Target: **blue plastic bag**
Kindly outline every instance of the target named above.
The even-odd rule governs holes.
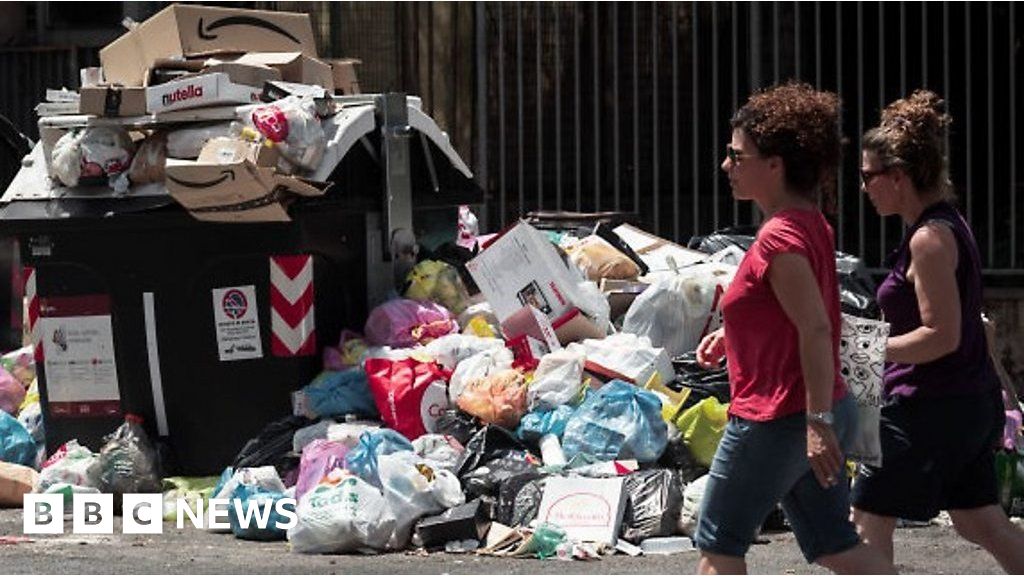
[[[533,411],[526,414],[521,420],[516,432],[516,436],[523,441],[536,441],[546,434],[552,434],[561,439],[569,421],[576,412],[576,408],[563,404],[551,411]]]
[[[601,460],[634,459],[640,462],[654,462],[661,456],[667,444],[667,426],[661,416],[661,402],[656,395],[620,380],[612,380],[596,391],[589,394],[566,427],[562,442],[563,450],[567,459],[571,459],[578,454],[589,454]]]
[[[278,512],[277,501],[285,497],[283,493],[266,490],[257,486],[240,485],[234,491],[229,512],[229,516],[232,532],[237,538],[246,540],[267,541],[285,540],[287,531],[279,528],[278,524],[284,525],[289,519]],[[248,517],[247,525],[243,527],[236,507],[241,507],[243,514]],[[294,513],[296,508],[294,502],[289,502],[281,505]],[[257,519],[267,518],[266,524],[261,528]]]
[[[307,409],[312,417],[326,418],[354,414],[370,418],[378,418],[378,411],[368,385],[366,372],[360,367],[342,371],[324,371],[302,390],[307,402]]]
[[[379,478],[378,465],[378,456],[403,451],[415,451],[412,443],[398,432],[390,429],[381,429],[372,431],[363,432],[360,436],[358,445],[351,450],[345,457],[345,468],[376,488],[381,489],[382,485]]]
[[[16,418],[0,409],[0,461],[34,467],[36,459],[36,443],[32,436]]]

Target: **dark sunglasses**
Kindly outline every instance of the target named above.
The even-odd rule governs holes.
[[[862,182],[864,186],[867,186],[874,177],[888,172],[888,168],[883,168],[883,169],[874,171],[860,170],[860,177]]]
[[[737,164],[743,159],[755,156],[752,154],[746,154],[739,151],[730,145],[726,145],[726,156],[732,163]]]

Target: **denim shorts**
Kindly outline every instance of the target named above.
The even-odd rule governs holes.
[[[829,489],[823,488],[814,475],[806,455],[806,416],[802,413],[764,422],[753,421],[731,416],[711,466],[695,537],[697,547],[706,552],[734,557],[744,557],[766,517],[780,502],[804,556],[809,563],[821,557],[846,551],[860,543],[855,527],[850,521],[849,484],[842,479]],[[849,394],[833,406],[836,435],[845,452],[856,431],[857,409],[854,399]]]

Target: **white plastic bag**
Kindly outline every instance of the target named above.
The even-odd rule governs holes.
[[[244,116],[244,120],[248,126],[256,130],[269,140],[275,143],[282,157],[295,166],[302,169],[313,170],[317,168],[323,158],[326,147],[326,137],[321,123],[315,112],[316,105],[312,98],[294,96],[290,96],[266,105],[258,106]]]
[[[380,491],[357,477],[336,470],[300,500],[296,510],[298,521],[286,534],[294,552],[316,554],[384,550],[395,526],[395,521]]]
[[[695,534],[699,518],[700,510],[709,476],[704,475],[699,478],[685,487],[683,494],[683,500],[678,527],[678,532],[692,537]]]
[[[112,179],[129,169],[134,149],[134,145],[126,129],[120,127],[96,126],[78,130],[72,130],[65,134],[55,143],[51,156],[52,174],[65,186],[72,187],[100,179]]]
[[[465,448],[452,436],[440,434],[426,434],[419,437],[412,442],[415,453],[435,469],[454,471],[459,467]]]
[[[579,396],[582,383],[582,379],[586,358],[579,349],[570,350],[564,349],[547,354],[542,357],[527,391],[528,406],[531,411],[537,410],[544,411],[552,410],[561,405],[572,402]]]
[[[728,264],[711,263],[696,265],[681,269],[677,274],[662,277],[638,296],[631,305],[624,319],[622,331],[648,337],[654,346],[664,347],[670,357],[695,350],[702,337],[721,326],[720,302],[733,277],[737,268]]]
[[[611,310],[607,297],[594,282],[587,280],[577,283],[575,287],[576,295],[573,301],[578,309],[592,320],[602,334],[606,334],[609,330]]]
[[[850,393],[855,397],[858,407],[858,420],[857,433],[847,453],[847,458],[867,464],[878,466],[882,464],[880,437],[880,414],[884,399],[883,377],[886,343],[889,332],[889,323],[861,318],[843,313],[840,343],[840,359],[841,373]]]
[[[673,381],[675,376],[671,361],[664,348],[654,348],[648,338],[628,333],[619,333],[603,339],[587,339],[580,343],[572,343],[567,349],[585,356],[587,369],[611,377],[620,378],[641,386],[645,385],[653,374],[658,374],[663,384]]]
[[[460,362],[455,369],[449,381],[449,397],[452,402],[456,402],[470,381],[481,378],[500,372],[511,369],[514,359],[513,353],[503,346],[482,351]]]
[[[44,464],[39,476],[35,491],[39,493],[46,492],[53,484],[64,483],[80,487],[95,488],[98,484],[98,469],[92,466],[98,459],[98,455],[87,448],[82,446],[75,440],[70,440],[62,446]]]
[[[504,342],[497,338],[482,338],[474,335],[454,334],[448,334],[430,342],[424,347],[426,353],[448,370],[454,370],[459,363],[483,351],[504,347]]]
[[[384,498],[391,513],[395,518],[394,532],[389,541],[389,548],[396,550],[404,549],[408,545],[411,535],[411,530],[416,520],[466,502],[458,479],[448,470],[435,470],[414,453],[405,451],[380,456],[378,460],[378,467]]]

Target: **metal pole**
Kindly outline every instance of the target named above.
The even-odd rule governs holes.
[[[476,125],[476,144],[474,154],[476,178],[485,191],[484,202],[485,206],[482,216],[483,229],[488,231],[488,202],[491,186],[489,181],[487,152],[488,146],[487,123],[487,83],[488,69],[486,23],[486,4],[480,2],[475,5],[475,29],[476,59],[475,63],[476,87],[475,119]]]
[[[556,148],[555,152],[556,160],[556,169],[555,173],[556,183],[556,209],[561,211],[563,206],[562,191],[562,154],[561,137],[562,133],[561,110],[561,73],[562,69],[561,52],[561,35],[560,16],[561,8],[559,4],[553,4],[555,36],[555,116]]]
[[[602,166],[601,159],[601,93],[599,88],[600,70],[599,27],[599,2],[592,3],[593,9],[592,34],[593,54],[593,95],[594,101],[593,116],[594,138],[593,144],[594,152],[594,211],[601,211],[601,170]]]
[[[536,98],[536,159],[537,163],[536,204],[536,209],[544,210],[543,195],[544,180],[543,169],[544,150],[543,143],[543,124],[542,120],[543,112],[542,104],[543,100],[542,87],[543,83],[541,63],[542,43],[542,23],[541,16],[542,4],[537,1],[535,11],[535,37],[536,41],[535,62],[535,72],[536,84],[535,88]]]
[[[518,187],[518,217],[525,215],[525,194],[524,181],[525,177],[524,166],[524,106],[523,83],[523,61],[522,28],[523,23],[522,12],[522,3],[517,3],[517,27],[516,38],[517,60],[517,107],[518,115],[517,119],[518,173],[517,183]]]
[[[679,157],[679,121],[678,98],[678,29],[680,25],[679,10],[680,4],[673,4],[673,14],[671,31],[672,41],[672,122],[673,144],[672,148],[673,186],[673,238],[678,238],[680,234],[680,216]]]
[[[581,114],[580,62],[580,23],[579,4],[574,2],[573,8],[574,42],[574,81],[575,92],[574,97],[575,155],[575,211],[582,211],[581,134],[582,127],[580,122]]]
[[[691,66],[692,122],[691,126],[692,186],[691,192],[692,200],[692,226],[691,236],[699,234],[700,228],[699,191],[699,89],[698,18],[698,2],[691,2],[692,17],[691,44],[692,48],[691,57]]]
[[[639,131],[639,118],[640,114],[639,107],[639,38],[637,4],[634,0],[632,4],[632,22],[633,32],[632,36],[633,58],[633,108],[632,113],[633,127],[633,212],[639,215],[641,212],[639,204],[640,190],[640,179],[639,174],[640,170],[639,145],[640,138]]]
[[[497,6],[498,20],[498,82],[499,88],[498,92],[499,124],[499,196],[500,200],[499,211],[499,226],[504,227],[507,223],[507,198],[506,161],[506,142],[505,69],[504,6],[500,2]]]
[[[653,106],[652,125],[652,146],[653,168],[652,176],[653,200],[653,227],[656,235],[660,233],[660,177],[659,154],[659,89],[658,78],[659,66],[658,57],[659,53],[658,30],[658,3],[652,3],[652,35],[652,102]]]

